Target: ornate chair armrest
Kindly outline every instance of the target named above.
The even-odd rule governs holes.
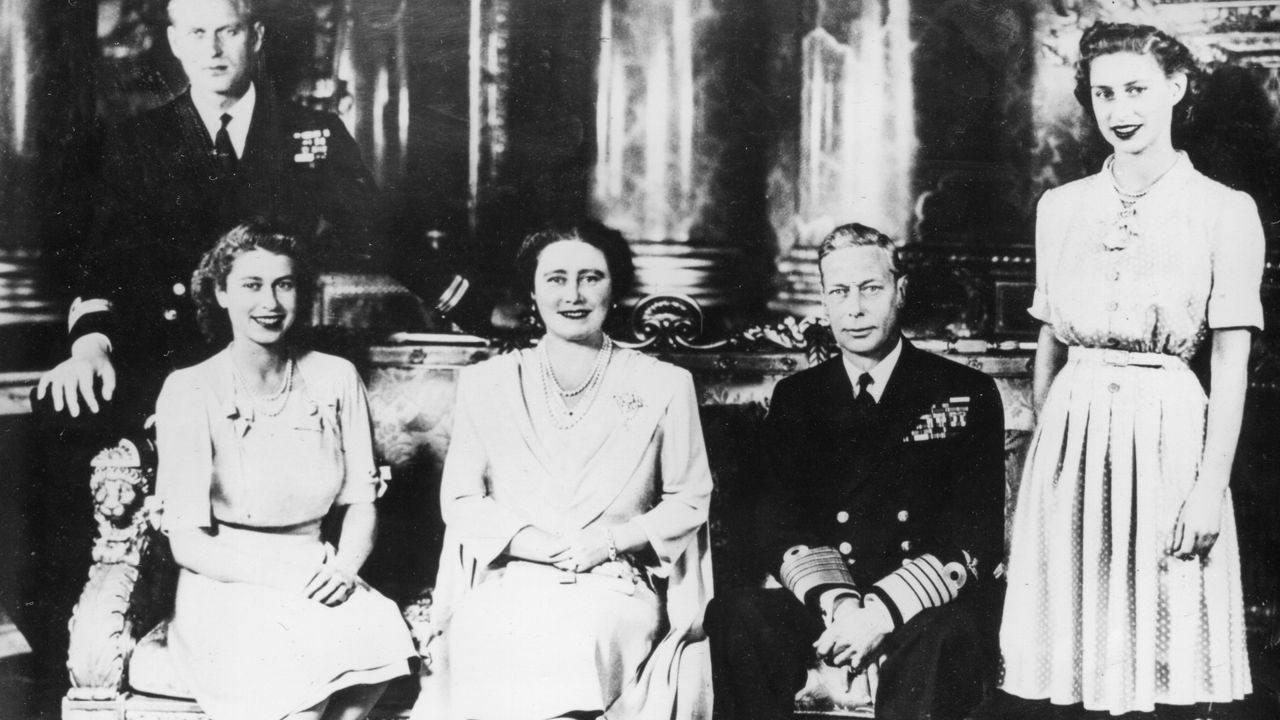
[[[72,687],[67,696],[72,699],[108,699],[118,696],[125,688],[127,662],[135,643],[134,622],[140,612],[133,605],[140,594],[139,579],[150,540],[149,533],[154,481],[154,465],[148,447],[141,448],[131,440],[121,440],[118,445],[102,451],[93,459],[90,485],[94,500],[97,535],[92,552],[93,564],[71,619],[68,667]]]
[[[433,597],[433,588],[428,588],[402,607],[402,615],[410,628],[414,643],[422,663],[421,673],[425,675],[431,674],[434,659],[433,654],[433,643],[441,631],[432,613]]]

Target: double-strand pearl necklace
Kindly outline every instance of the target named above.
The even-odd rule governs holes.
[[[1140,235],[1136,227],[1137,203],[1144,197],[1165,177],[1176,167],[1181,160],[1180,156],[1164,171],[1143,189],[1137,192],[1129,192],[1120,188],[1114,173],[1114,154],[1108,161],[1105,168],[1113,189],[1121,203],[1121,209],[1114,222],[1116,232],[1115,237],[1104,239],[1104,245],[1107,250],[1123,250],[1132,242],[1137,240]]]
[[[567,390],[562,387],[553,371],[544,341],[536,350],[543,392],[551,418],[556,427],[562,430],[567,430],[577,425],[588,412],[599,393],[604,375],[612,355],[613,344],[609,336],[605,336],[587,379],[578,387]],[[571,398],[581,396],[576,406],[570,410],[567,401]]]
[[[279,389],[273,393],[262,395],[255,393],[242,376],[233,360],[232,364],[233,376],[239,386],[251,400],[256,408],[266,417],[275,417],[282,413],[286,406],[293,387],[295,364],[291,355],[286,362],[287,367],[285,377]]]

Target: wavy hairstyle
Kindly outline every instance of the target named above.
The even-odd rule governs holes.
[[[1185,127],[1191,118],[1201,76],[1201,69],[1188,48],[1174,37],[1152,26],[1098,21],[1085,30],[1079,43],[1079,59],[1076,64],[1074,95],[1090,119],[1096,122],[1092,104],[1092,91],[1090,71],[1092,61],[1098,57],[1119,53],[1129,53],[1152,56],[1167,76],[1180,72],[1186,74],[1187,86],[1185,94],[1173,109],[1173,128],[1175,132]]]
[[[236,226],[223,235],[203,256],[192,276],[191,287],[201,334],[211,343],[231,337],[230,324],[225,312],[216,301],[216,290],[226,290],[227,278],[237,258],[248,251],[259,250],[289,257],[293,260],[297,298],[297,315],[292,335],[307,322],[315,285],[315,278],[310,255],[302,241],[296,236],[276,230],[263,221],[250,221]]]
[[[898,246],[889,236],[872,227],[858,223],[849,223],[835,228],[823,239],[818,249],[819,269],[823,259],[837,250],[855,247],[876,247],[885,253],[889,269],[895,279],[905,274],[901,270]]]
[[[517,253],[515,267],[522,289],[529,293],[533,292],[535,273],[540,255],[545,248],[556,242],[567,241],[579,241],[595,247],[604,255],[610,275],[613,301],[621,300],[631,292],[635,283],[635,269],[631,249],[625,238],[621,233],[595,221],[588,221],[583,223],[550,225],[527,236],[523,241]]]

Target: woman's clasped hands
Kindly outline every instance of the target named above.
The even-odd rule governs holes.
[[[582,529],[569,536],[556,534],[528,525],[513,538],[510,548],[510,555],[523,559],[551,565],[566,572],[585,573],[610,559],[610,534],[608,529],[595,526]]]
[[[565,539],[567,543],[563,549],[551,556],[551,562],[558,568],[571,572],[588,572],[610,559],[611,538],[607,529],[593,526],[578,531],[571,537]]]

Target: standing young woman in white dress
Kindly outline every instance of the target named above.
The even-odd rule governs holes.
[[[168,641],[176,672],[213,720],[359,720],[366,716],[391,679],[408,673],[414,646],[396,605],[361,582],[358,573],[373,546],[380,481],[375,469],[365,389],[352,363],[337,357],[298,348],[293,342],[311,285],[298,240],[254,223],[233,228],[205,255],[191,282],[202,327],[210,330],[229,321],[233,342],[211,359],[168,376],[157,403],[158,495],[163,501],[162,523],[180,571]],[[336,549],[321,540],[320,522],[335,504],[344,510]]]
[[[1172,124],[1185,110],[1195,63],[1184,45],[1152,27],[1099,23],[1084,32],[1075,93],[1114,150],[1100,173],[1047,192],[1039,204],[1037,222],[1037,284],[1031,313],[1043,322],[1035,364],[1035,400],[1040,415],[1017,500],[1001,639],[1005,692],[1020,698],[1112,714],[1239,700],[1252,690],[1246,653],[1239,559],[1229,481],[1241,425],[1251,333],[1263,327],[1259,290],[1264,260],[1263,232],[1252,199],[1200,175],[1172,142]],[[1207,342],[1211,374],[1207,396],[1186,362]],[[1047,703],[1027,715],[1048,716]]]
[[[602,329],[615,300],[625,295],[634,274],[629,249],[620,234],[589,224],[535,232],[522,244],[517,265],[547,332],[536,348],[499,356],[463,370],[459,378],[453,429],[440,492],[446,534],[435,591],[434,618],[443,632],[431,645],[431,669],[413,716],[425,720],[537,720],[554,717],[707,718],[710,710],[709,659],[700,616],[713,589],[706,522],[712,486],[692,379],[687,371],[615,345]]]

